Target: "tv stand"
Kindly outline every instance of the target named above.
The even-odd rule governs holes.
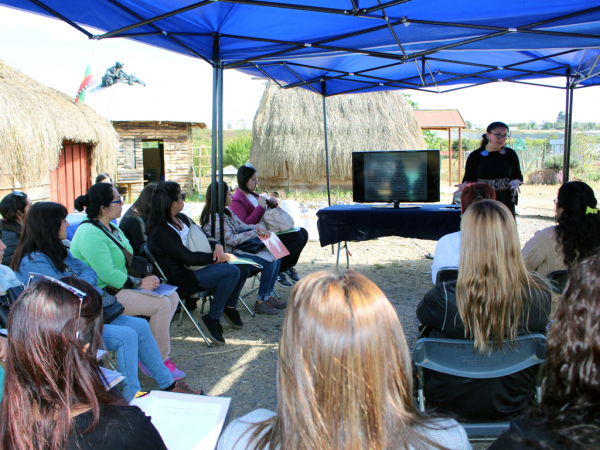
[[[393,204],[385,205],[375,205],[370,207],[373,209],[414,209],[421,208],[421,205],[412,205],[408,204],[400,205],[400,201],[393,201]]]

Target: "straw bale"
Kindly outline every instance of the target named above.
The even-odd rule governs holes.
[[[90,167],[92,176],[100,172],[116,173],[118,145],[118,136],[111,123],[85,104],[77,105],[73,99],[58,91],[39,83],[9,66],[0,59],[0,182],[12,182],[14,176],[21,183],[35,183],[48,173],[57,168],[63,141],[68,140],[80,143],[87,143],[90,150]]]
[[[273,178],[317,182],[326,176],[322,97],[313,92],[300,88],[285,90],[272,83],[265,90],[253,124],[253,139],[249,162],[259,171],[261,179]],[[351,152],[358,151],[414,150],[427,148],[422,132],[409,104],[398,91],[387,91],[370,93],[342,95],[327,98],[327,112],[330,164],[330,175],[332,180],[352,180]]]

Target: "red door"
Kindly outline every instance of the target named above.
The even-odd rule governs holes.
[[[50,173],[51,200],[55,202],[63,204],[69,212],[74,211],[74,199],[81,195],[85,194],[91,185],[88,150],[86,143],[74,143],[70,141],[63,141],[63,150],[59,157],[59,167]]]

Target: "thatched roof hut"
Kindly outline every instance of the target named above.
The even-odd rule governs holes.
[[[12,186],[38,186],[41,179],[47,178],[49,173],[58,167],[64,141],[87,144],[90,161],[90,175],[94,176],[101,171],[115,174],[118,148],[118,136],[110,122],[100,115],[93,109],[83,104],[77,105],[71,97],[38,82],[12,68],[0,59],[0,189],[8,189]]]
[[[326,177],[322,97],[310,91],[302,89],[282,89],[271,83],[265,90],[253,124],[253,139],[249,162],[258,170],[262,187],[286,186],[292,188],[322,189]],[[351,155],[353,151],[402,150],[426,149],[427,145],[410,105],[398,91],[381,92],[335,96],[327,98],[327,113],[330,160],[330,176],[333,185],[349,187],[352,178]]]

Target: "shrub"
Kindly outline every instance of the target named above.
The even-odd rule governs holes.
[[[553,155],[546,158],[543,165],[547,169],[562,170],[563,166],[563,155]],[[580,169],[582,167],[582,163],[580,159],[575,158],[571,157],[569,167],[574,170]]]
[[[249,161],[249,156],[252,143],[252,135],[243,135],[238,137],[229,143],[224,150],[223,161],[224,166],[232,165],[237,168]]]

